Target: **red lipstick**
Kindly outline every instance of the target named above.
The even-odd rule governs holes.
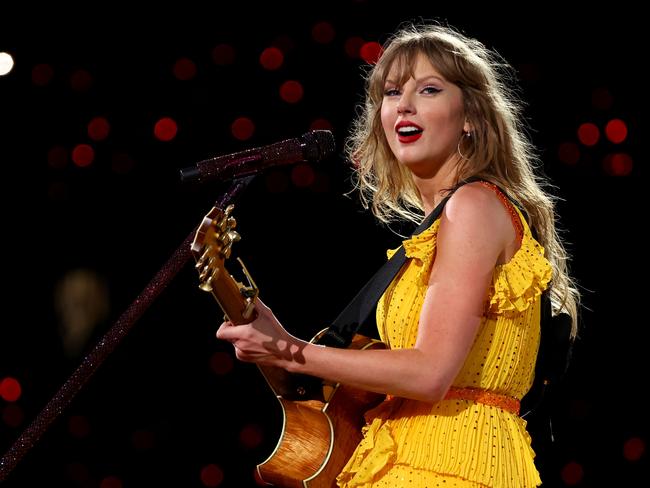
[[[395,129],[398,136],[398,140],[402,143],[411,143],[417,141],[421,137],[423,130],[420,126],[412,122],[402,120],[396,124]]]

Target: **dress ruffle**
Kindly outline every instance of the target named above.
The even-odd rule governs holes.
[[[534,303],[547,287],[552,277],[552,269],[550,264],[544,256],[544,249],[531,236],[527,235],[530,231],[526,228],[520,248],[509,262],[495,267],[489,294],[490,298],[488,312],[494,314],[521,313]]]
[[[363,438],[352,456],[337,478],[338,486],[352,488],[352,487],[365,488],[369,487],[371,483],[381,477],[384,471],[394,464],[397,452],[397,447],[389,429],[389,425],[386,421],[395,408],[399,398],[392,398],[381,403],[376,407],[366,412],[365,417],[367,423],[362,430]]]

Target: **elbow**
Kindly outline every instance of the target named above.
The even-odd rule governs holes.
[[[429,380],[423,383],[424,388],[421,389],[418,400],[424,401],[430,403],[435,403],[444,399],[451,385],[450,383],[446,381],[429,379]]]

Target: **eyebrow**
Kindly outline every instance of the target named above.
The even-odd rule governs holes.
[[[424,81],[431,80],[429,79],[434,79],[439,81],[445,84],[445,80],[438,76],[434,75],[430,75],[419,79],[415,79],[417,85],[418,84]],[[391,79],[386,79],[385,83],[388,83],[397,84],[397,82]]]

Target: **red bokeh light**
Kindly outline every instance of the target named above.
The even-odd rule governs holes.
[[[576,462],[569,462],[562,468],[561,473],[561,477],[564,483],[569,486],[578,484],[583,480],[584,472],[582,466]]]
[[[244,426],[240,432],[239,437],[240,443],[246,448],[250,449],[258,447],[261,443],[263,439],[263,434],[261,428],[257,425],[253,424],[249,424]]]
[[[22,393],[22,389],[19,381],[12,377],[5,377],[0,383],[0,395],[5,401],[9,402],[13,402],[17,401],[20,397]]]
[[[580,151],[578,145],[574,143],[570,142],[566,142],[561,144],[558,149],[558,158],[563,162],[570,165],[574,165],[577,164],[580,158]]]
[[[229,373],[233,368],[234,362],[230,354],[226,352],[215,352],[210,358],[210,367],[213,372],[218,375],[224,375]]]
[[[629,461],[638,461],[643,455],[645,451],[645,442],[639,438],[635,437],[627,440],[624,444],[623,451],[625,459]]]
[[[271,193],[281,193],[287,190],[289,185],[289,180],[285,172],[276,170],[268,173],[266,179],[266,184],[267,190]]]
[[[110,125],[107,119],[103,117],[95,117],[89,122],[87,130],[89,137],[95,141],[105,140],[108,136],[110,132]]]
[[[325,173],[321,172],[317,172],[314,183],[311,185],[311,189],[315,192],[320,193],[324,193],[329,191],[330,187],[330,181],[329,176]]]
[[[32,84],[39,86],[44,86],[50,83],[53,77],[54,73],[52,67],[48,64],[36,64],[32,69]]]
[[[176,136],[178,129],[176,122],[171,118],[165,117],[158,120],[155,125],[154,130],[154,134],[157,139],[161,141],[167,142],[173,140]]]
[[[382,48],[380,44],[376,42],[368,42],[363,44],[359,52],[360,56],[366,63],[371,64],[376,64],[382,53]]]
[[[231,132],[234,137],[239,140],[242,141],[250,139],[254,133],[255,129],[255,125],[252,120],[246,117],[239,117],[232,123],[231,128]]]
[[[318,118],[318,119],[313,120],[311,124],[310,125],[310,130],[329,130],[333,129],[333,127],[330,121],[326,119],[322,118]]]
[[[176,78],[180,80],[185,81],[189,80],[195,77],[197,72],[197,68],[195,62],[188,58],[179,58],[175,63],[173,67],[173,73]]]
[[[210,464],[203,467],[201,471],[200,477],[203,484],[208,487],[217,487],[222,483],[224,476],[222,469],[218,466],[214,464]]]
[[[606,156],[603,160],[603,169],[609,174],[613,176],[626,176],[630,174],[633,168],[633,160],[627,153],[614,153]]]
[[[90,145],[86,144],[79,144],[73,148],[71,158],[73,163],[79,167],[86,167],[93,163],[94,157],[94,149]]]
[[[360,51],[365,42],[361,37],[351,37],[346,40],[344,49],[347,55],[351,58],[356,58],[360,57]]]
[[[578,131],[578,137],[580,141],[583,145],[590,146],[595,145],[598,141],[600,137],[600,132],[598,128],[595,124],[591,123],[584,123],[579,126]]]
[[[67,465],[65,470],[68,478],[75,481],[79,484],[85,484],[89,479],[89,471],[86,465],[78,462],[74,462]]]
[[[608,139],[612,142],[617,144],[621,143],[626,139],[628,131],[625,122],[620,119],[611,119],[606,125],[605,129],[605,133]]]
[[[321,44],[325,44],[329,43],[333,41],[335,36],[335,31],[331,23],[323,21],[324,22],[319,22],[312,27],[312,38],[317,42]]]
[[[235,57],[235,50],[231,45],[227,44],[218,44],[212,51],[212,58],[214,63],[218,65],[229,65],[234,63]]]
[[[259,60],[262,67],[268,70],[275,70],[279,69],[282,65],[284,61],[284,56],[281,50],[275,47],[270,47],[265,49],[264,49],[260,56]]]
[[[291,179],[294,184],[298,187],[307,187],[314,183],[315,177],[314,170],[309,164],[305,163],[300,163],[293,168],[291,174]]]
[[[91,74],[87,71],[83,69],[78,69],[71,75],[70,80],[70,84],[73,90],[82,92],[89,90],[93,82],[93,78]]]
[[[114,476],[109,476],[105,478],[100,482],[99,488],[120,488],[124,487],[122,482],[118,477]]]
[[[301,84],[298,81],[290,80],[282,84],[280,88],[280,95],[283,100],[288,103],[297,103],[302,99],[304,94],[304,90]]]
[[[295,46],[294,42],[291,37],[285,34],[283,34],[276,37],[271,44],[282,51],[285,55],[293,50]]]

